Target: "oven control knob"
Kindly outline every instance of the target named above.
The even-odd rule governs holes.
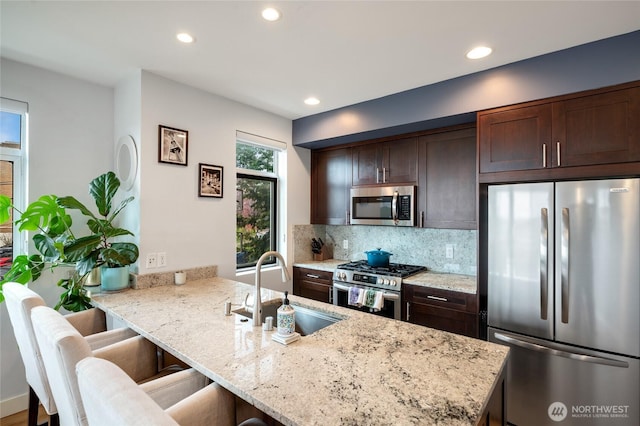
[[[346,274],[345,272],[341,272],[337,275],[339,275],[339,279],[344,281],[345,279],[346,281]]]
[[[385,285],[389,285],[389,280],[388,279],[384,279],[384,283]]]
[[[384,281],[383,278],[379,278],[381,277],[377,278],[377,284],[383,284]]]
[[[397,285],[396,280],[391,280],[390,283],[391,286],[395,286]]]

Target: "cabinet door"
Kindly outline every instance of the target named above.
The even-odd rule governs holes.
[[[382,145],[382,174],[381,179],[383,183],[415,183],[417,180],[417,137],[390,141]]]
[[[621,90],[578,98],[554,103],[553,108],[553,139],[556,144],[553,148],[553,167],[607,164],[640,161],[640,88],[636,88]]]
[[[429,228],[476,229],[477,178],[476,173],[476,128],[471,128],[423,136],[419,140],[419,168],[418,201],[419,226]]]
[[[415,183],[417,179],[417,138],[407,138],[368,144],[353,148],[353,174],[352,178],[354,186],[378,184]]]
[[[351,181],[351,148],[320,151],[312,151],[311,198],[311,224],[344,225],[348,223],[349,205]]]
[[[552,134],[551,129],[552,109],[550,104],[543,104],[509,109],[501,109],[495,112],[480,113],[478,119],[479,169],[480,173],[496,172],[503,171],[540,169],[550,166],[552,146],[551,148]]]
[[[374,143],[353,148],[352,159],[352,181],[354,186],[382,183],[382,157],[378,144]]]

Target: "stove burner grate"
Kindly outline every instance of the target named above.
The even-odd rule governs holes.
[[[360,260],[338,265],[337,269],[349,270],[351,271],[368,273],[381,275],[403,277],[401,278],[407,277],[416,273],[426,270],[427,268],[423,266],[402,264],[394,263],[390,263],[388,267],[374,267],[369,265],[366,260]]]

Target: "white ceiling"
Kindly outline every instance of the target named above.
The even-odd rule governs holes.
[[[4,57],[112,87],[134,70],[141,69],[293,119],[380,97],[558,50],[640,29],[640,1],[509,1],[495,2],[473,1],[258,1],[2,1],[0,5],[0,54]],[[495,51],[490,57],[476,61],[465,59],[466,51],[479,44],[489,44]],[[276,22],[265,22],[259,14],[265,5],[277,6],[283,18]],[[196,43],[188,46],[175,41],[175,33],[186,30],[196,36]],[[322,104],[312,107],[303,104],[303,99],[312,95],[318,97]]]

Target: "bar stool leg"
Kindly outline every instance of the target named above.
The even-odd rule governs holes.
[[[28,416],[28,426],[37,426],[38,415],[39,403],[39,399],[37,395],[30,385],[29,387],[29,393]]]
[[[48,426],[59,426],[59,417],[58,413],[54,413],[56,414],[51,415],[49,419],[49,423]]]

